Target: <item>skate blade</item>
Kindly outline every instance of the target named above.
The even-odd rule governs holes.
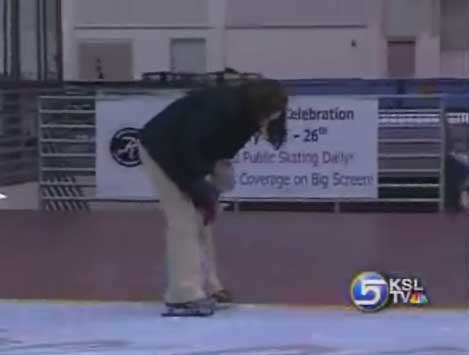
[[[164,317],[208,317],[214,315],[214,310],[199,311],[195,310],[181,309],[169,309],[167,310],[161,314]]]
[[[235,304],[231,303],[218,303],[215,305],[215,309],[218,311],[222,311],[234,308],[235,306]]]

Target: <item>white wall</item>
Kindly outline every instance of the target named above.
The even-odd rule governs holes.
[[[36,13],[36,2],[30,2],[20,1],[19,4],[20,9],[19,10],[21,15],[20,30],[21,37],[20,38],[21,68],[22,77],[31,80],[36,79],[38,74],[37,61],[37,48]]]
[[[385,31],[386,35],[391,37],[404,36],[416,36],[423,32],[435,32],[437,29],[438,16],[432,16],[435,14],[439,14],[439,0],[393,0],[383,2],[385,18],[384,17]]]
[[[184,25],[207,24],[209,21],[209,0],[112,0],[75,0],[80,5],[76,7],[74,14],[75,23],[85,25],[139,25]]]
[[[77,5],[75,0],[62,0],[62,21],[63,43],[63,51],[62,55],[63,69],[64,80],[73,80],[77,79],[78,68],[76,48],[75,25],[75,6]]]
[[[217,71],[227,66],[244,71],[259,72],[278,78],[352,77],[373,78],[387,78],[387,39],[399,37],[408,37],[416,39],[416,77],[423,78],[460,75],[467,72],[467,55],[463,52],[441,53],[439,29],[440,0],[327,0],[113,0],[63,0],[64,60],[65,80],[76,79],[78,68],[76,48],[79,41],[129,40],[133,43],[134,59],[134,78],[138,80],[143,72],[150,71],[170,70],[170,38],[206,38],[208,71]],[[356,40],[356,47],[352,47],[351,42]]]
[[[382,38],[381,33],[381,0],[294,0],[290,1],[274,0],[228,0],[227,33],[227,65],[243,71],[260,72],[268,76],[284,79],[309,78],[349,78],[353,77],[372,78],[382,77],[384,68],[379,62],[383,59],[380,55]],[[354,41],[357,46],[351,46]]]
[[[123,39],[132,41],[134,57],[134,79],[141,79],[141,73],[155,71],[169,71],[171,67],[170,58],[170,40],[173,38],[203,38],[207,40],[207,63],[208,71],[215,71],[221,69],[219,63],[219,59],[218,41],[210,36],[210,31],[205,29],[178,30],[168,29],[127,29],[105,30],[82,30],[75,30],[75,37],[76,43],[83,41],[102,41]],[[71,67],[77,69],[76,56],[70,61]]]
[[[465,0],[442,0],[441,9],[441,26],[442,48],[446,50],[469,50],[469,38],[467,34],[469,30],[469,1]]]
[[[227,9],[227,22],[228,26],[276,25],[312,25],[316,26],[325,25],[366,25],[369,21],[369,14],[373,7],[376,0],[280,0],[228,0]]]
[[[417,36],[416,47],[416,72],[415,74],[416,78],[434,78],[440,76],[440,40],[439,36],[433,36],[429,33],[425,32]]]
[[[393,0],[393,1],[383,1],[383,30],[386,42],[389,38],[393,40],[400,39],[414,39],[416,45],[415,52],[415,78],[425,78],[438,77],[440,74],[440,46],[439,27],[440,7],[439,0]]]
[[[228,30],[227,37],[227,62],[228,66],[244,71],[259,72],[271,77],[282,79],[320,78],[361,77],[380,77],[381,73],[376,55],[378,43],[375,36],[367,29],[331,29],[298,29]],[[352,41],[356,41],[356,47],[352,47]]]
[[[441,9],[442,16],[441,25],[441,76],[445,77],[460,78],[469,78],[469,39],[468,35],[469,27],[469,2],[466,0],[442,0]]]
[[[441,52],[441,76],[449,78],[469,78],[469,50],[446,50]]]
[[[78,78],[77,45],[81,41],[131,40],[133,48],[134,78],[140,79],[142,73],[150,71],[170,71],[170,39],[175,38],[204,38],[207,42],[207,61],[208,71],[214,71],[224,69],[224,55],[221,46],[223,39],[220,35],[220,30],[213,31],[220,28],[220,13],[224,13],[223,0],[218,0],[216,6],[207,6],[217,0],[203,0],[191,1],[189,5],[186,0],[169,1],[165,0],[138,0],[139,6],[135,6],[135,1],[129,0],[63,0],[64,64],[64,72],[65,80],[74,80]]]
[[[155,16],[155,20],[149,24],[151,18],[143,16],[141,1],[133,12],[139,12],[139,16],[126,14],[131,0],[64,0],[64,71],[67,80],[77,78],[78,66],[76,48],[79,41],[100,41],[124,39],[132,41],[134,54],[134,78],[139,79],[144,71],[170,70],[170,38],[193,37],[205,38],[207,42],[208,71],[216,71],[228,66],[241,70],[261,72],[273,77],[284,78],[327,77],[382,77],[384,67],[379,63],[380,43],[377,28],[366,27],[375,18],[378,0],[334,0],[327,3],[316,0],[294,0],[295,4],[287,4],[282,0],[257,0],[253,1],[241,0],[198,0],[200,5],[207,4],[207,17],[200,10],[191,18],[185,12],[194,12],[193,7],[181,6],[182,0],[172,3],[170,10],[165,9],[166,16]],[[318,27],[287,29],[242,29],[253,22],[290,24],[304,26],[313,25]],[[166,0],[159,0],[151,5],[156,9]],[[356,48],[351,45],[353,39],[357,44]],[[313,12],[315,16],[305,16]],[[227,22],[230,28],[224,29]],[[108,11],[111,6],[114,12]]]

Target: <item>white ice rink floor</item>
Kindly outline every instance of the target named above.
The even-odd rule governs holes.
[[[353,310],[298,308],[275,306],[237,306],[217,313],[214,317],[203,319],[180,319],[159,317],[163,306],[157,304],[117,303],[108,304],[38,303],[4,301],[0,303],[0,355],[53,355],[57,354],[78,355],[268,355],[454,355],[469,354],[469,313],[461,311],[392,310],[370,315],[365,315]]]

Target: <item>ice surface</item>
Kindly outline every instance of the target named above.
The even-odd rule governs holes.
[[[52,355],[56,354],[79,355],[103,354],[122,355],[322,355],[456,355],[469,354],[469,313],[461,311],[450,312],[422,310],[417,311],[395,310],[369,315],[362,314],[355,310],[300,308],[281,306],[260,306],[240,305],[217,313],[214,317],[201,319],[191,318],[161,318],[162,305],[158,304],[121,303],[103,304],[89,304],[0,301],[0,355]]]

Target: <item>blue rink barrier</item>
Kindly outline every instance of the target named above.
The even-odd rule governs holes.
[[[446,157],[446,119],[442,119],[446,113],[445,95],[397,95],[393,94],[377,95],[363,95],[378,98],[380,103],[379,122],[380,127],[379,140],[379,199],[365,200],[280,199],[241,199],[227,200],[235,207],[247,208],[258,207],[264,209],[277,208],[323,210],[338,211],[342,210],[367,211],[388,210],[393,211],[444,211],[445,181],[444,168]],[[95,86],[92,91],[88,85],[86,94],[42,96],[39,104],[40,152],[41,156],[39,169],[41,178],[40,191],[41,206],[48,210],[73,210],[92,209],[96,204],[124,202],[143,203],[139,200],[119,200],[105,201],[96,197],[95,166],[95,104],[97,96],[116,95],[124,97],[132,94],[151,95],[162,88],[153,88],[146,83],[147,87],[129,86]],[[286,84],[294,94],[313,87],[305,82],[296,82],[295,86]],[[413,108],[407,101],[423,102],[421,108]],[[392,108],[395,101],[412,108]],[[449,114],[445,116],[451,120],[459,119],[460,112],[454,117]],[[390,88],[389,82],[381,81]],[[329,80],[324,85],[332,85]]]
[[[0,135],[0,166],[11,163],[11,150],[26,151],[36,158],[41,153],[39,165],[35,158],[27,161],[29,176],[36,175],[36,166],[42,174],[40,193],[47,206],[62,210],[88,209],[89,200],[93,199],[95,184],[94,158],[95,100],[98,93],[115,95],[148,94],[159,90],[196,88],[206,84],[200,75],[194,80],[177,75],[168,82],[153,80],[126,82],[68,82],[43,85],[0,83],[0,95],[26,95],[31,107],[26,116],[24,108],[14,119],[10,117],[9,107],[4,99],[0,104],[0,126],[4,129],[11,129],[27,142],[27,147],[8,142],[3,144],[1,140],[9,137]],[[419,124],[413,128],[419,138],[421,134],[434,140],[438,138],[438,128],[428,128],[423,126],[438,123],[438,117],[442,105],[450,121],[448,132],[450,145],[453,138],[468,141],[469,101],[469,80],[450,79],[389,80],[337,79],[283,80],[292,94],[313,95],[364,95],[380,97],[380,108],[383,131],[393,135],[383,138],[399,139],[399,130],[386,128],[387,123],[407,125],[409,119]],[[426,199],[433,201],[438,198],[438,178],[432,175],[416,181],[408,177],[381,177],[380,198],[408,199],[412,197],[422,201]],[[38,134],[35,130],[27,133],[27,137],[20,135],[17,127],[32,126],[28,121],[37,116],[44,121],[39,127],[43,141],[43,146],[37,146]],[[402,189],[392,187],[401,184],[409,186],[417,183],[429,186],[428,190],[406,188]],[[1,169],[4,175],[13,169]],[[320,206],[331,205],[327,202],[320,201]],[[281,206],[287,206],[287,201],[281,201]],[[436,143],[432,152],[439,151]],[[209,85],[220,85],[218,81]],[[295,201],[303,206],[303,201]],[[84,181],[79,175],[85,175]],[[250,74],[248,79],[256,75]],[[383,154],[390,153],[384,150]]]

